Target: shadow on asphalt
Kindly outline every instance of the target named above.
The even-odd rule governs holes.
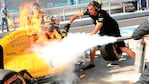
[[[127,80],[125,81],[126,80],[122,81],[111,81],[111,79],[110,78],[115,74],[128,72],[129,70],[131,71],[132,69],[125,69],[125,67],[127,68],[128,66],[132,66],[134,65],[134,61],[129,57],[124,55],[123,60],[116,62],[117,64],[118,62],[118,65],[108,66],[107,65],[112,62],[106,61],[99,55],[98,56],[95,61],[95,63],[96,67],[92,69],[87,70],[80,73],[87,75],[86,76],[86,77],[80,80],[79,84],[134,84],[130,82],[132,81]],[[86,66],[88,63],[87,61]]]

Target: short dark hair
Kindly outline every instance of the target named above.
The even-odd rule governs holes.
[[[36,7],[40,8],[40,7],[39,3],[35,2],[34,3],[33,1],[32,6],[36,6]]]
[[[88,5],[89,7],[89,5],[93,5],[96,11],[102,10],[101,9],[101,4],[99,2],[95,1],[91,1]]]

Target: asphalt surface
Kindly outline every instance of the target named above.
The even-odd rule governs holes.
[[[97,51],[95,62],[96,67],[92,69],[90,69],[86,71],[80,72],[81,74],[85,74],[85,77],[81,79],[80,80],[78,84],[134,84],[134,82],[138,80],[140,73],[137,73],[134,69],[134,60],[133,60],[128,56],[124,54],[123,53],[123,58],[119,61],[117,61],[118,65],[111,66],[108,64],[112,62],[106,61],[104,60],[100,54],[100,53],[101,52]],[[140,18],[135,18],[131,19],[123,20],[118,21],[120,27],[125,27],[129,26],[138,25],[144,21],[147,17],[138,17]],[[94,26],[95,25],[86,25],[88,26],[84,26],[74,27],[70,29],[70,32],[90,32]],[[2,33],[0,33],[0,37],[6,36],[4,35],[8,33],[6,32]],[[85,64],[86,66],[89,62],[89,58],[86,58],[86,62]]]
[[[112,62],[106,61],[101,57],[103,56],[98,55],[98,56],[95,61],[95,63],[96,67],[92,69],[82,72],[82,74],[85,74],[86,76],[85,78],[81,79],[82,80],[78,83],[81,84],[132,84],[138,79],[139,75],[139,74],[134,71],[134,60],[133,60],[126,55],[122,55],[124,56],[122,60],[120,61],[114,62],[118,64],[119,65],[108,65]]]

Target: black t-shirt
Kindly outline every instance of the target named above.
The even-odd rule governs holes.
[[[90,15],[89,11],[88,10],[83,12],[85,14],[83,15],[88,15],[93,19],[93,23],[96,25],[98,22],[102,22],[103,24],[102,28],[100,30],[99,34],[101,35],[105,35],[118,37],[121,36],[120,33],[119,27],[117,22],[105,11],[104,10],[100,10],[97,15],[97,16]]]

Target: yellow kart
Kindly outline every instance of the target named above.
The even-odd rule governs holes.
[[[62,68],[55,68],[51,66],[51,65],[47,63],[42,59],[34,52],[29,50],[32,46],[32,44],[36,43],[39,44],[41,39],[45,39],[44,37],[40,35],[40,37],[38,34],[28,35],[28,31],[24,30],[18,30],[13,32],[12,32],[3,37],[0,41],[0,79],[0,84],[33,84],[35,83],[40,84],[43,82],[49,82],[51,77],[52,77],[63,70]],[[64,32],[60,34],[54,29],[53,30],[50,34],[49,37],[51,36],[54,39],[55,36],[55,39],[60,41],[61,40],[63,35],[67,33],[65,32]],[[48,34],[47,33],[47,32],[45,33],[44,31],[44,34]],[[41,83],[41,79],[42,77],[42,81]],[[53,36],[51,35],[52,33],[53,35]],[[34,82],[33,80],[34,78]]]
[[[45,60],[38,56],[34,51],[30,50],[31,49],[33,44],[38,44],[42,46],[45,41],[47,41],[56,40],[61,41],[62,38],[66,36],[68,29],[66,28],[64,28],[62,32],[59,32],[56,27],[58,27],[59,23],[59,19],[53,17],[47,18],[43,22],[43,15],[41,11],[37,8],[32,10],[35,12],[32,15],[30,12],[30,8],[33,7],[33,6],[38,7],[38,5],[37,3],[33,3],[35,4],[31,6],[31,4],[30,3],[26,3],[20,7],[19,27],[19,30],[9,33],[2,38],[0,40],[0,84],[32,84],[36,83],[37,84],[41,84],[46,82],[50,82],[51,77],[53,78],[54,76],[63,71],[63,68],[61,67],[52,67],[52,65],[46,62],[45,61]],[[52,26],[52,27],[49,26],[53,25]]]

